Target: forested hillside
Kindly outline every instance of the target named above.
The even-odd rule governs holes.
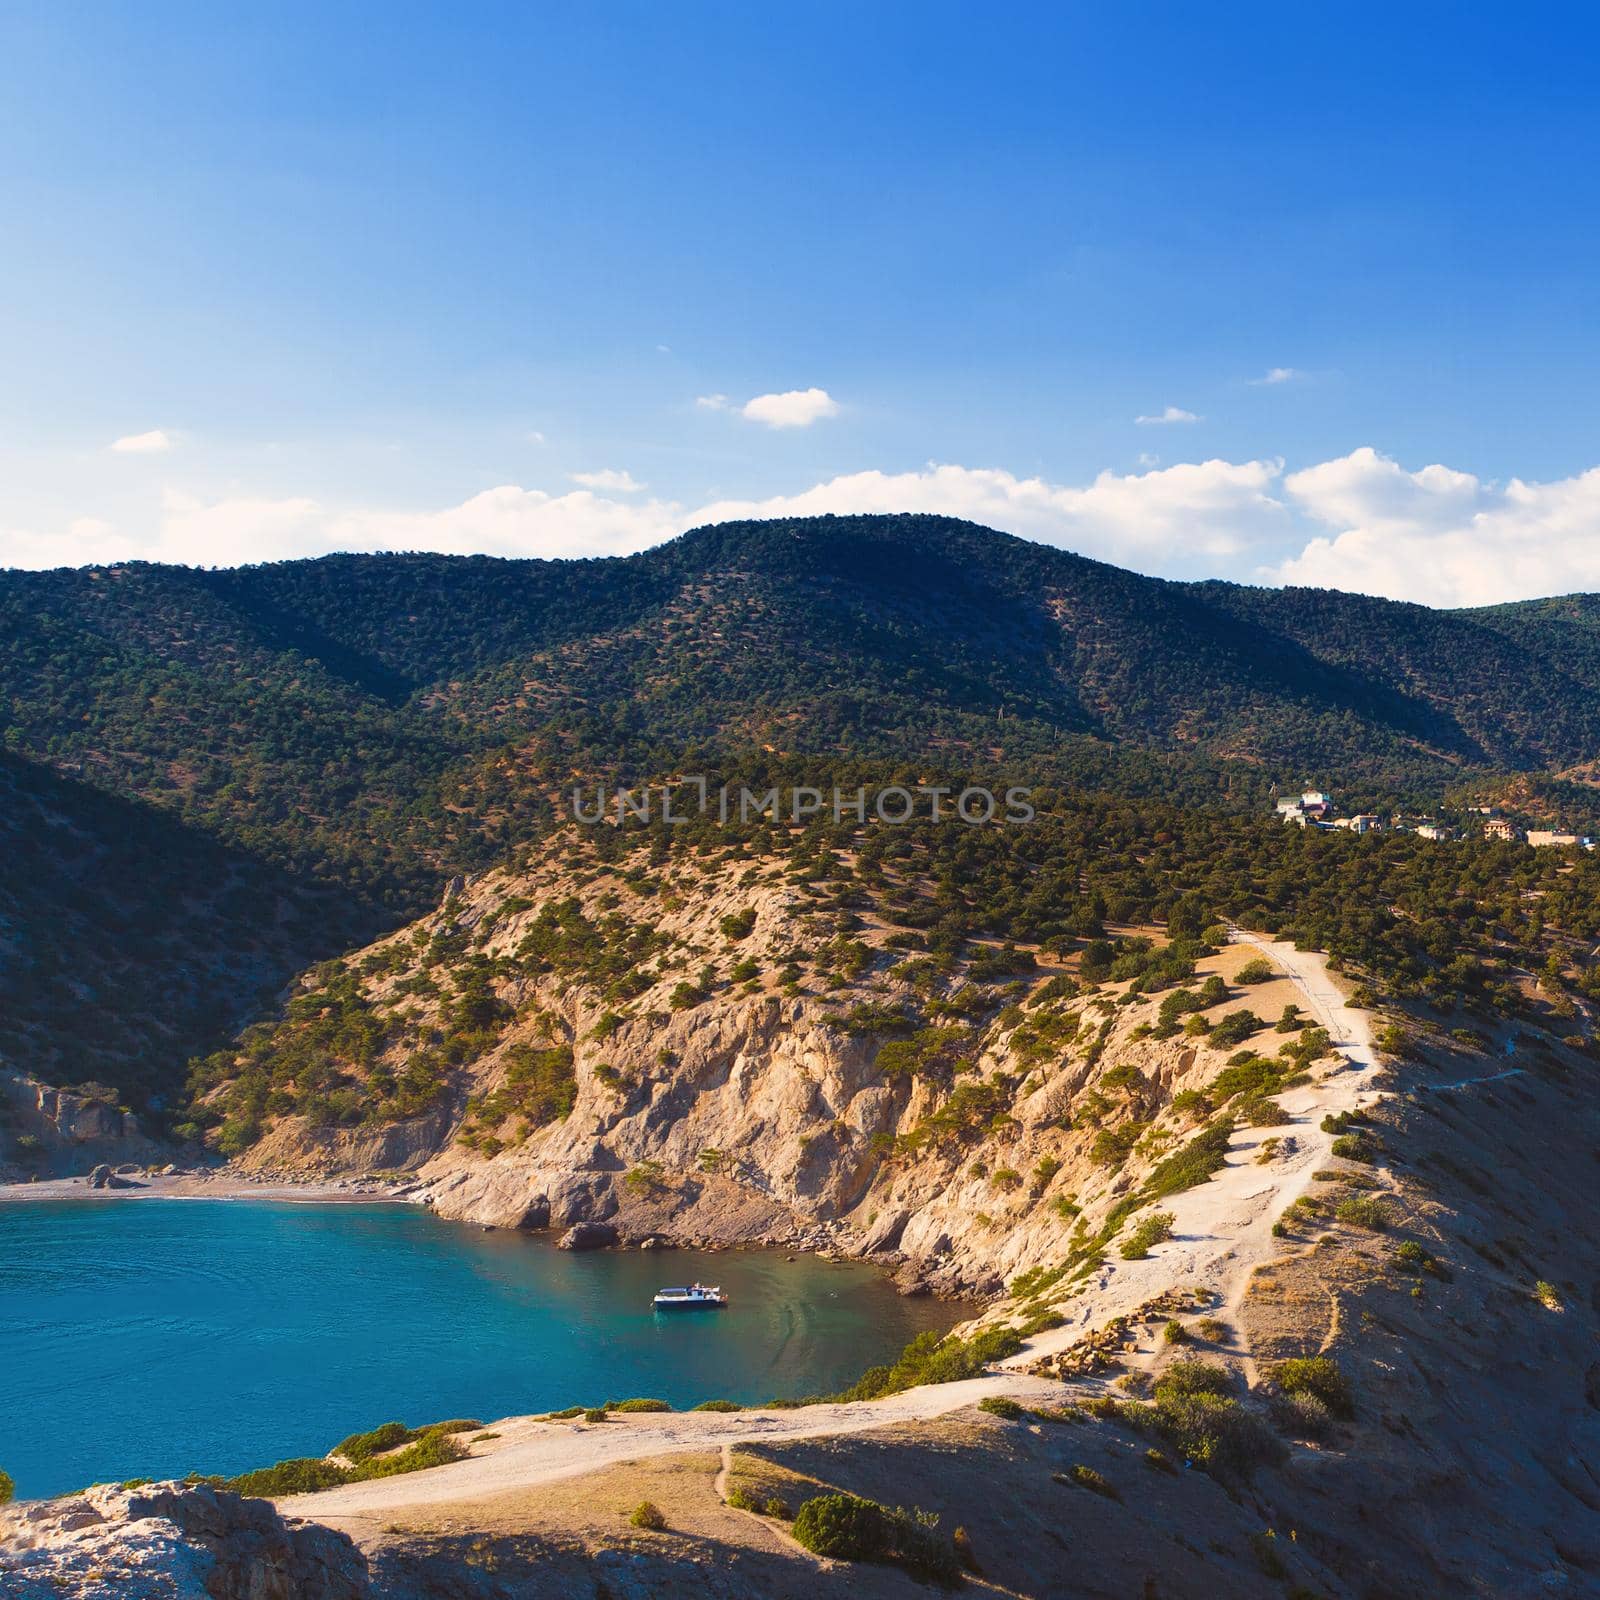
[[[371,933],[375,920],[338,893],[221,844],[155,809],[61,780],[40,768],[0,754],[0,1060],[51,1083],[101,1082],[140,1109],[169,1103],[185,1056],[238,1029],[249,1016],[271,1006],[288,975],[315,957]]]
[[[1449,789],[1514,782],[1578,824],[1588,820],[1588,765],[1600,757],[1600,628],[1589,596],[1457,614],[1327,592],[1166,583],[950,519],[903,515],[743,523],[706,528],[629,559],[557,562],[404,555],[347,556],[220,572],[146,565],[0,575],[0,717],[10,781],[50,800],[12,807],[8,893],[14,933],[0,982],[31,985],[27,1029],[8,1035],[43,1071],[175,1081],[175,1061],[132,1066],[140,1046],[82,1044],[81,1033],[121,1025],[77,1015],[59,999],[126,941],[128,894],[96,899],[92,855],[65,862],[45,812],[81,812],[107,851],[140,839],[141,916],[170,914],[191,878],[229,884],[213,915],[172,917],[161,942],[177,975],[224,942],[252,992],[434,904],[442,884],[544,834],[574,776],[643,777],[767,751],[808,766],[793,781],[824,779],[842,762],[913,762],[958,775],[982,771],[1106,794],[1260,816],[1275,789],[1325,783],[1347,803],[1427,802]],[[174,1038],[213,1045],[244,990],[231,981],[168,1011]],[[302,926],[276,909],[323,887],[339,911]],[[46,927],[58,866],[89,898]]]

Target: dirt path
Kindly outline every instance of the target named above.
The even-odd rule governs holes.
[[[481,1455],[419,1474],[396,1476],[279,1500],[284,1513],[323,1520],[465,1501],[582,1474],[616,1462],[691,1451],[730,1451],[740,1443],[861,1432],[939,1416],[1001,1393],[1024,1400],[1059,1401],[1060,1389],[1054,1382],[1011,1373],[913,1389],[875,1401],[729,1413],[701,1412],[616,1416],[603,1423],[545,1422],[533,1417],[504,1419],[489,1425],[500,1437]],[[724,1490],[729,1457],[726,1453],[717,1491]]]
[[[1344,1061],[1312,1083],[1276,1096],[1294,1120],[1287,1126],[1236,1131],[1226,1165],[1212,1180],[1160,1202],[1175,1215],[1174,1238],[1140,1261],[1107,1260],[1084,1293],[1062,1307],[1069,1324],[1036,1337],[1006,1365],[1020,1370],[1045,1354],[1069,1348],[1086,1333],[1148,1301],[1175,1284],[1205,1286],[1219,1299],[1218,1318],[1235,1323],[1254,1267],[1277,1253],[1270,1227],[1311,1186],[1315,1172],[1329,1164],[1334,1135],[1321,1130],[1322,1118],[1373,1103],[1378,1095],[1369,1082],[1378,1062],[1367,1011],[1345,1005],[1345,996],[1326,969],[1326,956],[1237,930],[1234,941],[1255,947],[1294,982],[1313,1021],[1325,1028]],[[1279,1140],[1277,1155],[1264,1165],[1257,1160],[1268,1137]]]

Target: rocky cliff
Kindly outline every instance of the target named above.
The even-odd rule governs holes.
[[[55,1088],[23,1073],[0,1069],[0,1181],[17,1181],[86,1171],[100,1163],[144,1163],[169,1157],[165,1146],[145,1133],[136,1115],[119,1104],[114,1090],[100,1085],[81,1085],[74,1089]]]
[[[254,1171],[307,1176],[400,1168],[414,1179],[412,1194],[445,1216],[527,1229],[589,1227],[581,1239],[807,1243],[904,1263],[908,1285],[987,1293],[1016,1274],[1097,1256],[1135,1212],[1151,1175],[1189,1145],[1217,1139],[1221,1099],[1261,1097],[1326,1054],[1327,1038],[1300,1019],[1275,1029],[1297,992],[1280,973],[1247,971],[1253,951],[1127,932],[1086,974],[1081,954],[940,937],[937,893],[912,860],[885,863],[845,856],[803,866],[753,847],[671,856],[646,839],[597,843],[573,831],[523,863],[459,884],[432,917],[306,977],[283,1022],[209,1065],[199,1081],[202,1110]],[[1237,1083],[1219,1100],[1211,1086],[1230,1058]]]

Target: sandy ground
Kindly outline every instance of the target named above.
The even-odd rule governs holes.
[[[582,1474],[618,1462],[689,1451],[704,1452],[759,1441],[777,1441],[862,1432],[945,1415],[993,1394],[1059,1404],[1063,1394],[1058,1382],[1019,1375],[1000,1375],[921,1387],[868,1402],[817,1405],[789,1410],[752,1410],[736,1413],[687,1412],[614,1416],[603,1423],[547,1422],[529,1416],[490,1423],[498,1438],[468,1460],[415,1475],[399,1475],[278,1501],[282,1512],[326,1521],[467,1500]]]
[[[1271,1225],[1311,1185],[1315,1172],[1330,1165],[1333,1137],[1319,1127],[1324,1115],[1373,1103],[1378,1095],[1369,1085],[1377,1064],[1367,1012],[1346,1006],[1346,997],[1326,969],[1326,956],[1238,931],[1234,943],[1252,947],[1285,973],[1302,1009],[1327,1030],[1343,1060],[1331,1069],[1318,1067],[1317,1081],[1276,1097],[1294,1120],[1286,1126],[1238,1130],[1231,1145],[1227,1166],[1210,1181],[1158,1203],[1175,1216],[1174,1239],[1155,1247],[1146,1259],[1128,1262],[1111,1255],[1082,1295],[1062,1306],[1069,1323],[1036,1337],[1005,1366],[1022,1369],[1042,1355],[1069,1348],[1085,1334],[1177,1285],[1206,1287],[1222,1299],[1217,1315],[1226,1322],[1242,1302],[1254,1266],[1275,1254]],[[1295,1147],[1263,1166],[1256,1161],[1264,1141],[1276,1137],[1283,1153],[1291,1136]],[[1280,984],[1253,991],[1252,1006],[1269,1015]]]
[[[256,1180],[231,1171],[219,1173],[187,1173],[165,1176],[139,1174],[123,1177],[127,1187],[91,1189],[87,1175],[0,1185],[0,1203],[42,1202],[67,1200],[110,1201],[161,1199],[244,1199],[312,1203],[369,1202],[397,1199],[390,1185],[347,1180],[287,1184]]]

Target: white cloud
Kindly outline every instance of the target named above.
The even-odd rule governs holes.
[[[1503,486],[1437,464],[1412,473],[1368,446],[1348,455],[1289,475],[1283,485],[1299,511],[1334,533],[1312,538],[1300,553],[1271,570],[1274,581],[1338,588],[1437,605],[1474,605],[1600,588],[1600,467],[1551,483],[1535,484],[1514,478]]]
[[[1600,468],[1542,485],[1515,479],[1501,485],[1437,464],[1412,471],[1369,447],[1286,474],[1282,462],[1209,460],[1127,473],[1103,472],[1084,485],[1063,484],[991,468],[936,463],[908,472],[864,471],[838,476],[791,494],[693,504],[649,495],[625,473],[587,475],[616,480],[556,494],[515,485],[499,485],[442,509],[398,512],[327,504],[308,497],[208,496],[171,489],[138,526],[85,516],[54,530],[0,528],[0,564],[33,568],[137,559],[228,565],[350,550],[420,550],[512,556],[585,557],[637,552],[697,525],[733,519],[827,514],[920,512],[955,516],[1112,562],[1170,576],[1255,575],[1268,581],[1326,586],[1442,605],[1467,605],[1600,587]]]
[[[1224,558],[1284,529],[1286,510],[1270,493],[1282,463],[1259,461],[1237,464],[1215,460],[1129,475],[1103,472],[1085,487],[1058,486],[1040,478],[1021,479],[1004,470],[930,464],[924,471],[893,474],[871,471],[841,476],[799,494],[756,501],[725,500],[700,509],[695,521],[870,512],[923,512],[955,516],[1116,562],[1198,571],[1195,557]]]
[[[541,446],[545,445],[547,442],[545,434],[541,431],[537,430],[531,430],[527,436],[529,441],[534,444]]]
[[[835,416],[840,409],[837,403],[824,389],[813,387],[807,389],[768,394],[752,398],[740,410],[745,419],[778,429],[809,427],[817,421]]]
[[[175,441],[167,431],[160,429],[119,437],[108,446],[112,452],[131,454],[144,454],[165,453],[173,448]]]
[[[739,518],[914,511],[958,516],[1041,541],[1153,570],[1211,571],[1213,564],[1280,530],[1285,510],[1270,494],[1280,463],[1212,461],[1129,475],[1103,473],[1085,487],[1065,486],[996,469],[931,464],[920,472],[869,471],[840,476],[791,495],[693,505],[658,498],[621,500],[585,487],[558,496],[510,484],[493,488],[439,511],[395,512],[328,506],[306,497],[209,499],[169,491],[153,527],[140,533],[97,526],[93,538],[0,531],[0,565],[34,566],[142,559],[198,564],[235,564],[323,554],[337,550],[410,550],[552,557],[622,554],[646,548],[694,526]]]
[[[627,470],[602,469],[597,471],[571,474],[572,481],[589,489],[633,494],[641,492],[648,486],[635,480]]]
[[[1273,386],[1292,382],[1304,376],[1301,372],[1291,367],[1279,367],[1270,368],[1267,373],[1258,378],[1248,380],[1253,386]]]
[[[695,403],[698,408],[715,411],[737,411],[744,419],[777,429],[808,427],[817,421],[837,415],[840,408],[828,392],[820,388],[812,388],[760,395],[739,406],[725,394],[717,393],[698,397]]]
[[[1141,415],[1135,418],[1136,424],[1144,426],[1194,423],[1201,420],[1198,415],[1191,411],[1169,404],[1160,413]]]

